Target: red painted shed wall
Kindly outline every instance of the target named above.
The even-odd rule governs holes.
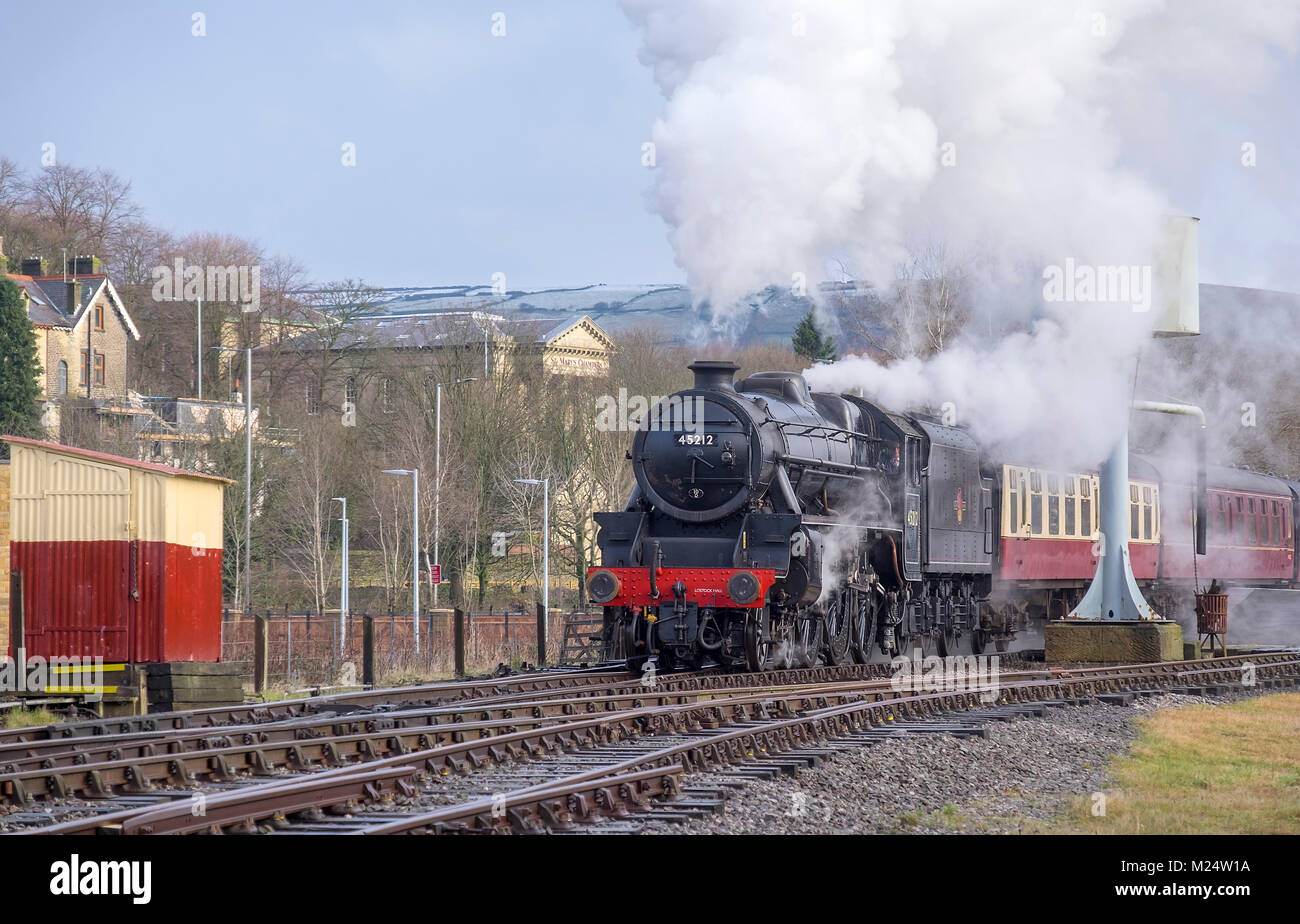
[[[11,542],[11,567],[23,571],[26,618],[25,637],[28,656],[101,657],[107,662],[220,661],[222,552],[218,549],[195,549],[170,543],[134,541]],[[8,653],[14,655],[12,639]]]

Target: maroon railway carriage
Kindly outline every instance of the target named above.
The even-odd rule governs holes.
[[[1145,592],[1169,605],[1193,591],[1193,583],[1208,584],[1212,578],[1227,586],[1286,587],[1298,583],[1295,524],[1300,506],[1300,488],[1282,479],[1243,470],[1211,466],[1207,471],[1208,505],[1207,555],[1193,558],[1195,491],[1190,481],[1167,478],[1168,465],[1136,454],[1130,458],[1130,558],[1134,575]],[[1061,618],[1075,606],[1095,575],[1100,524],[1099,479],[1095,472],[1057,472],[1010,462],[999,467],[995,504],[1000,512],[1000,536],[996,545],[994,606],[1022,616]]]

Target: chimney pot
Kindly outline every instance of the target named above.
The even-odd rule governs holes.
[[[739,370],[740,366],[734,362],[722,360],[698,360],[687,367],[694,373],[694,388],[708,390],[734,390],[733,380],[735,372]]]

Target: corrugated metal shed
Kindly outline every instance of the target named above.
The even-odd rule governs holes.
[[[45,442],[5,436],[11,447],[11,567],[23,575],[25,604],[25,645],[28,655],[100,657],[112,662],[217,661],[220,655],[222,496],[227,479]]]

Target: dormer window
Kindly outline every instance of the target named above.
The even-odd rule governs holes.
[[[96,305],[94,308],[94,325],[96,331],[104,331],[104,322],[103,305]]]

